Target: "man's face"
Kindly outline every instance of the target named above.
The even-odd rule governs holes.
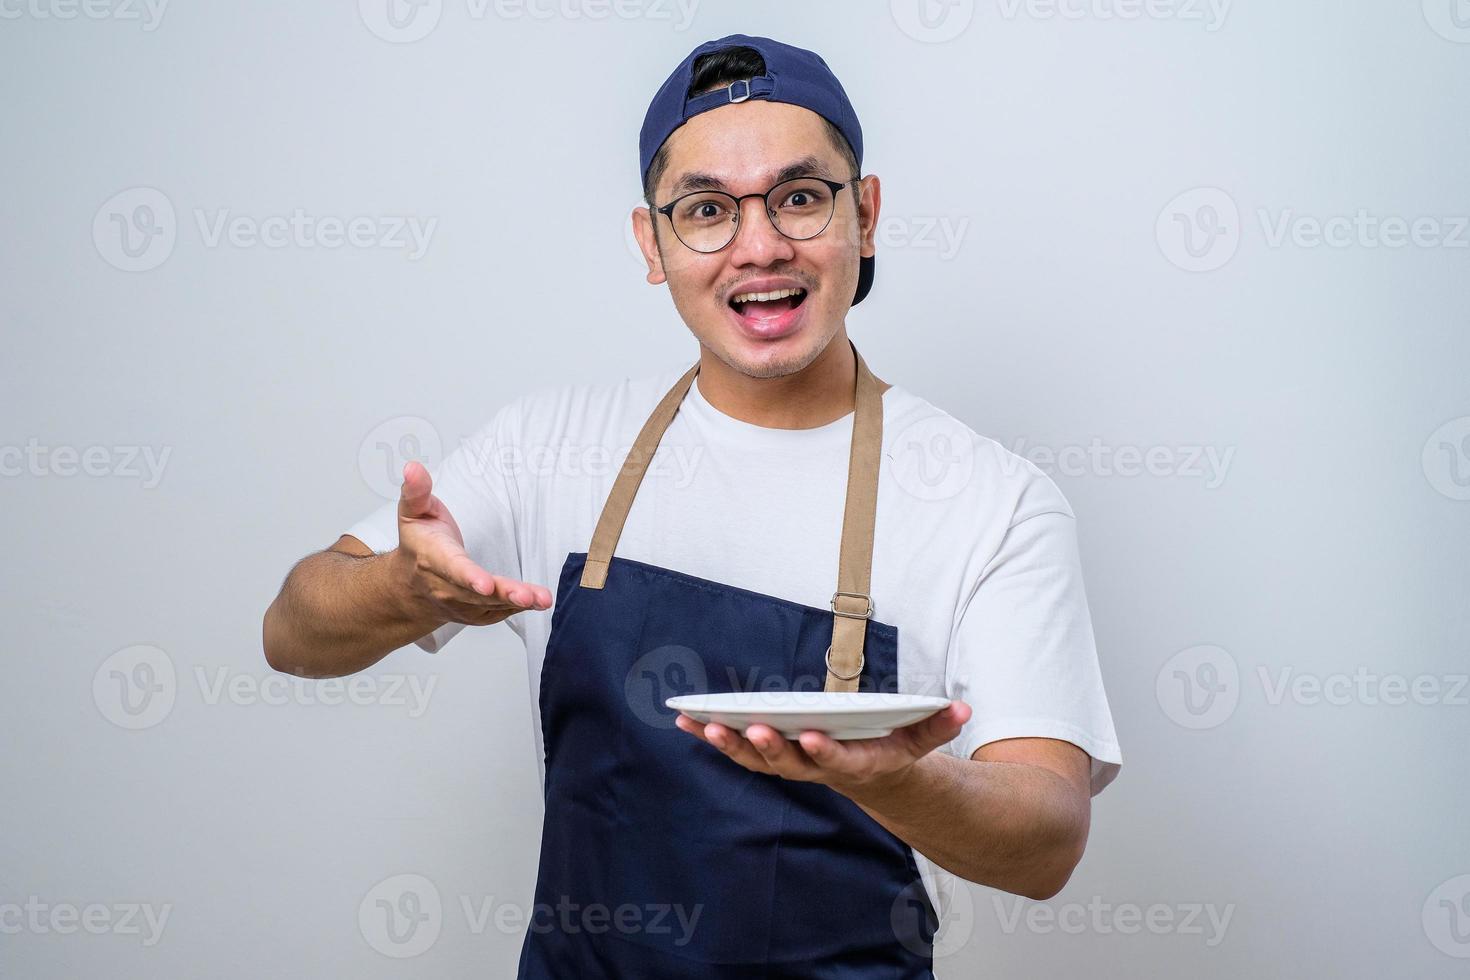
[[[837,191],[832,221],[818,236],[796,242],[777,231],[758,198],[743,200],[736,238],[718,252],[702,253],[686,247],[675,235],[668,217],[639,207],[634,213],[635,232],[648,265],[649,283],[667,282],[676,308],[695,336],[725,363],[746,376],[765,378],[795,374],[813,361],[842,329],[857,284],[859,255],[872,255],[878,200],[877,178],[870,177]],[[807,160],[817,163],[812,175],[840,182],[853,177],[818,115],[802,107],[755,99],[700,113],[674,132],[667,143],[668,164],[654,192],[654,203],[660,207],[693,189],[708,190],[708,185],[690,187],[683,181],[694,173],[718,179],[718,189],[737,197],[769,191],[788,166]],[[744,294],[799,288],[801,295],[773,302],[731,302]]]

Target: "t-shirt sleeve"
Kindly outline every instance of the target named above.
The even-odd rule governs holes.
[[[522,577],[520,554],[516,532],[517,496],[513,469],[505,464],[513,450],[518,403],[512,401],[469,438],[464,439],[431,471],[432,493],[443,502],[461,530],[468,556],[489,572],[518,579]],[[376,552],[386,552],[398,546],[397,513],[398,501],[395,497],[345,530]],[[436,652],[463,629],[465,624],[449,622],[414,642],[427,652]]]
[[[1014,737],[1043,737],[1069,741],[1091,756],[1091,793],[1096,795],[1116,777],[1123,761],[1103,683],[1084,587],[1073,512],[1053,480],[1038,470],[1023,492],[997,550],[983,568],[958,617],[948,656],[949,697],[967,701],[974,714],[947,749],[963,759],[988,742]]]

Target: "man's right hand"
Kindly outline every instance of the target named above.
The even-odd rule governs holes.
[[[477,565],[466,552],[461,531],[445,505],[432,494],[432,482],[428,471],[419,463],[411,460],[404,469],[398,512],[399,546],[393,553],[400,582],[404,583],[415,604],[429,609],[447,621],[476,625],[494,624],[521,610],[549,608],[553,599],[548,588],[493,574]]]

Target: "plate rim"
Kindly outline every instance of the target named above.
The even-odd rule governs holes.
[[[691,710],[748,715],[762,714],[774,715],[809,714],[825,716],[928,710],[938,711],[949,705],[953,699],[929,695],[902,695],[903,697],[924,699],[929,703],[919,704],[915,703],[883,705],[801,705],[797,704],[779,705],[752,705],[736,707],[683,706],[674,703],[685,699],[718,696],[722,694],[742,694],[748,692],[718,692],[713,694],[680,695],[665,699],[665,707],[685,713]],[[870,693],[885,694],[889,692],[794,692],[799,693]],[[793,693],[789,692],[766,692],[771,693]]]

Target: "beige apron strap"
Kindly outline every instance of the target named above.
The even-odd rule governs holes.
[[[864,662],[864,645],[867,621],[874,613],[869,593],[879,472],[881,460],[883,420],[882,392],[891,386],[875,378],[854,346],[857,364],[855,407],[847,490],[839,559],[837,590],[830,603],[834,615],[833,638],[826,656],[827,673],[824,687],[825,691],[856,691]]]
[[[622,466],[597,523],[580,582],[582,587],[601,589],[605,583],[610,562],[641,482],[662,437],[700,368],[697,361],[675,384],[658,404],[643,426]]]
[[[856,362],[855,408],[836,591],[830,603],[834,616],[833,639],[826,655],[827,676],[826,691],[856,691],[863,666],[866,621],[874,615],[869,590],[883,424],[882,393],[891,386],[875,377],[853,345]],[[638,489],[660,441],[700,368],[697,361],[672,387],[645,422],[623,465],[598,520],[580,581],[582,587],[601,589],[605,584],[610,562]]]

